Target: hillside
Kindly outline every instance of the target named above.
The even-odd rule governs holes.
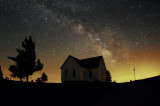
[[[160,76],[156,76],[158,77],[146,78],[148,79],[139,80],[131,82],[125,83],[117,84],[117,88],[112,91],[111,92],[109,95],[107,95],[97,103],[93,106],[160,106]]]
[[[24,106],[24,105],[29,106],[36,106],[40,105],[47,106],[58,106],[65,105],[72,106],[70,105],[79,106],[91,106],[89,105],[98,106],[115,106],[119,105],[128,106],[155,106],[160,105],[160,76],[155,77],[142,80],[138,80],[133,82],[128,83],[124,83],[112,84],[109,86],[103,83],[79,83],[61,84],[45,83],[47,84],[39,83],[27,83],[23,82],[9,81],[5,80],[0,82],[1,92],[1,97],[4,97],[1,99],[1,103],[3,103],[7,106],[9,105]],[[5,101],[7,100],[8,102]]]

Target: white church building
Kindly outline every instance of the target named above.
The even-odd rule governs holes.
[[[95,57],[91,58],[83,59],[78,59],[74,57],[69,55],[65,62],[63,64],[60,69],[61,69],[61,81],[64,82],[82,81],[90,82],[95,81],[106,82],[106,67],[102,56]]]

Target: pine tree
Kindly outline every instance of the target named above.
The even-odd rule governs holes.
[[[48,79],[47,75],[43,72],[42,76],[41,77],[41,81],[44,82],[48,81]]]
[[[12,74],[11,73],[11,77],[16,78],[16,77],[20,79],[21,82],[23,78],[24,80],[25,75],[23,73],[23,69],[19,66],[19,62],[18,61],[16,65],[10,65],[9,70]],[[20,67],[17,67],[18,66]]]
[[[1,69],[1,65],[0,67],[0,80],[3,80],[3,74]]]
[[[32,40],[32,38],[30,35],[28,39],[27,36],[24,41],[23,40],[22,45],[23,49],[17,49],[18,54],[17,57],[7,57],[10,59],[16,62],[16,65],[11,65],[9,69],[12,74],[11,76],[13,77],[17,77],[21,79],[20,80],[24,78],[25,76],[26,78],[26,82],[28,82],[28,80],[29,76],[33,74],[33,73],[37,71],[41,71],[43,69],[43,65],[40,61],[39,58],[36,62],[35,48],[35,44]]]

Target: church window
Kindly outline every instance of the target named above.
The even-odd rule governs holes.
[[[68,70],[65,70],[65,76],[66,78],[68,74]]]
[[[89,71],[89,77],[92,78],[92,73],[93,72]]]
[[[76,75],[75,69],[73,69],[73,77],[77,76]]]

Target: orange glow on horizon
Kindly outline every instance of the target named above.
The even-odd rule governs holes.
[[[134,76],[133,69],[135,64],[136,68],[136,80],[144,79],[147,78],[157,76],[159,75],[159,70],[160,66],[159,64],[151,63],[152,62],[145,63],[141,63],[137,62],[137,63],[132,65],[124,64],[115,64],[111,67],[106,64],[107,69],[111,72],[112,80],[113,81],[115,81],[119,83],[125,82],[129,82],[131,79],[133,82],[134,78]],[[57,65],[53,64],[46,63],[46,64],[43,70],[39,72],[35,72],[32,76],[29,77],[30,82],[32,80],[36,81],[35,80],[36,78],[41,76],[42,72],[46,72],[47,76],[48,74],[49,83],[61,83],[61,70],[59,68],[62,64],[60,63],[58,64],[57,62]],[[6,67],[2,67],[2,71],[3,70],[5,76],[10,77],[11,74]],[[14,80],[18,80],[20,79],[14,78],[10,78]],[[140,58],[139,60],[141,60]],[[63,61],[61,62],[63,63]],[[48,71],[45,71],[46,70]],[[48,73],[49,72],[51,73]],[[24,80],[25,82],[25,79]]]
[[[123,82],[129,82],[130,80],[134,80],[134,76],[133,69],[135,65],[136,67],[136,80],[143,79],[160,75],[160,61],[159,63],[160,58],[159,53],[160,55],[160,50],[156,48],[153,48],[154,51],[146,52],[142,50],[137,50],[132,54],[131,54],[133,58],[127,58],[126,60],[116,61],[112,62],[112,60],[107,60],[105,56],[103,56],[107,68],[110,72],[112,77],[112,81],[115,81],[120,83]],[[35,81],[36,78],[40,77],[43,72],[44,72],[47,74],[48,78],[48,82],[53,83],[61,83],[61,72],[60,67],[63,63],[67,57],[69,55],[66,55],[55,60],[53,59],[46,58],[46,57],[42,55],[38,55],[37,57],[39,57],[44,64],[44,67],[42,71],[38,72],[36,72],[31,76],[29,78],[30,81],[33,80]],[[9,64],[4,65],[6,66],[2,66],[2,70],[5,78],[6,76],[10,78],[10,77],[11,73],[8,70],[9,65],[14,63],[11,61],[9,61]],[[79,57],[83,58],[87,58],[88,56],[83,57],[80,55],[75,55],[75,57],[79,58]],[[11,78],[13,80],[18,80],[19,82],[19,79],[15,78]],[[60,55],[62,55],[61,53]],[[57,62],[54,62],[55,61]],[[25,79],[24,80],[25,82]]]

